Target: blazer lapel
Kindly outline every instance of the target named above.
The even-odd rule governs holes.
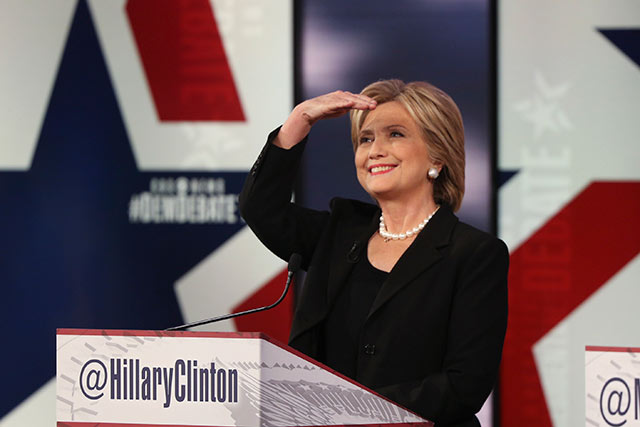
[[[369,238],[378,226],[378,220],[380,213],[379,209],[375,209],[370,221],[367,221],[367,217],[353,218],[353,221],[347,221],[338,225],[330,248],[319,248],[328,252],[327,258],[322,265],[328,269],[326,287],[319,292],[326,292],[325,297],[317,296],[313,298],[303,298],[296,312],[290,336],[289,342],[292,343],[298,339],[307,331],[323,320],[327,315],[335,299],[346,282],[350,273],[361,256],[366,256],[366,249]],[[307,351],[312,353],[316,351],[306,347]]]
[[[330,307],[342,288],[345,284],[353,268],[360,258],[367,255],[367,247],[369,239],[378,226],[379,216],[379,209],[369,223],[362,223],[358,225],[344,225],[337,235],[335,244],[332,251],[331,262],[329,269],[329,273],[327,291],[327,296],[328,306]]]
[[[451,233],[458,219],[447,206],[443,205],[422,232],[418,235],[413,243],[400,258],[389,274],[369,311],[368,318],[414,278],[440,260],[441,256],[440,249],[449,243]]]

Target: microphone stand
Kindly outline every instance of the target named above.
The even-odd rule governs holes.
[[[301,255],[295,253],[290,256],[288,267],[288,271],[287,278],[284,290],[279,299],[270,305],[252,309],[236,313],[231,313],[207,319],[197,321],[178,326],[168,328],[164,331],[181,331],[190,328],[216,322],[254,313],[271,309],[278,305],[284,298],[289,290],[293,275],[299,270],[301,263]]]

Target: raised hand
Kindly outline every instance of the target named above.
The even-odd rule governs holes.
[[[376,108],[376,101],[367,96],[344,91],[337,91],[307,100],[297,105],[284,123],[277,137],[272,143],[282,148],[289,149],[298,143],[310,132],[311,128],[317,121],[328,118],[332,118],[341,116],[353,109],[366,110],[371,110]]]

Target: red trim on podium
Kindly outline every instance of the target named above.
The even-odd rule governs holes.
[[[98,423],[76,422],[57,422],[57,427],[204,427],[202,426],[180,424],[178,425],[160,424],[132,424],[110,423]],[[339,425],[324,426],[320,425],[308,426],[309,427],[344,427],[353,426],[384,427],[405,427],[424,426],[425,424],[432,425],[431,423],[390,423],[388,424],[361,424]]]
[[[104,336],[126,336],[149,337],[186,337],[209,338],[225,338],[264,339],[270,341],[265,334],[254,332],[210,332],[188,331],[137,330],[84,329],[61,328],[57,328],[57,335]]]
[[[203,426],[190,425],[186,425],[182,424],[178,425],[160,424],[132,424],[110,423],[99,423],[77,422],[61,422],[57,422],[57,427],[201,427]]]
[[[594,351],[611,352],[634,353],[640,353],[640,348],[636,347],[621,347],[599,346],[586,346],[584,351]]]

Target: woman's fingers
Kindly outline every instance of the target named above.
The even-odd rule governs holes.
[[[373,99],[367,96],[346,91],[336,91],[331,93],[312,98],[297,105],[284,123],[274,144],[284,148],[289,148],[295,145],[307,135],[314,124],[318,121],[323,119],[339,117],[354,109],[361,110],[371,110],[375,108],[377,104]]]
[[[370,109],[371,107],[376,105],[376,101],[366,95],[356,94],[346,91],[339,91],[329,94],[331,99],[334,97],[340,100],[344,100],[348,105],[349,107],[357,109]]]
[[[354,108],[359,109],[371,109],[376,107],[377,102],[371,98],[365,95],[361,94],[354,94],[350,92],[344,92],[354,99]]]
[[[366,110],[375,108],[376,102],[372,99],[366,96],[345,91],[337,91],[328,94],[313,98],[300,104],[301,110],[309,119],[310,124],[314,124],[315,122],[324,118],[336,117],[346,113],[352,109]]]

